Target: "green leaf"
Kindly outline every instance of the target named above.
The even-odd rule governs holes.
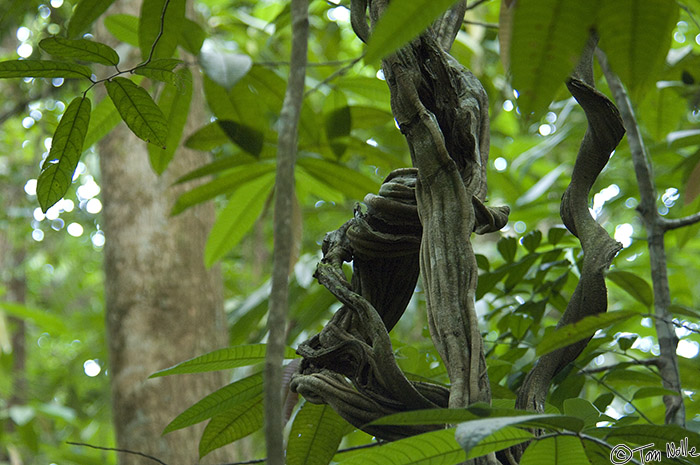
[[[674,442],[677,443],[687,437],[689,444],[693,445],[700,444],[700,434],[681,427],[676,425],[662,425],[634,424],[636,425],[625,426],[614,428],[599,428],[598,431],[605,434],[605,439],[612,443],[618,441],[622,441],[635,444],[646,444],[650,443],[661,444]]]
[[[149,378],[152,378],[176,374],[200,373],[205,372],[222,370],[239,367],[252,365],[264,362],[266,350],[266,344],[250,344],[248,345],[239,345],[216,350],[180,363],[171,367],[152,374]],[[285,358],[295,358],[296,354],[292,348],[286,346],[285,351]]]
[[[210,151],[231,141],[223,131],[217,120],[202,127],[192,134],[186,139],[185,146],[195,150]]]
[[[210,42],[207,42],[207,46],[203,47],[200,54],[200,63],[203,70],[209,78],[227,90],[229,90],[249,72],[253,63],[251,57],[245,54],[235,53],[225,49],[214,46],[209,46]]]
[[[201,458],[216,449],[231,443],[256,431],[262,427],[263,423],[263,397],[261,395],[239,405],[237,407],[216,416],[208,423],[201,437],[199,445],[199,454]]]
[[[261,395],[263,391],[263,374],[260,372],[227,385],[208,395],[178,415],[164,430],[163,434],[195,424],[227,411],[241,404],[257,397]]]
[[[629,272],[617,270],[612,270],[607,274],[607,278],[628,293],[636,300],[649,308],[653,305],[653,293],[649,284],[642,278],[635,274]]]
[[[557,329],[548,335],[537,345],[536,352],[538,356],[542,356],[553,351],[564,347],[594,335],[597,330],[640,314],[632,311],[614,311],[611,312],[588,316],[575,323],[569,324]]]
[[[377,192],[379,188],[379,183],[361,173],[351,169],[341,164],[322,159],[303,157],[298,159],[298,164],[309,174],[330,187],[342,193],[352,199],[359,200],[363,199],[366,194]]]
[[[287,465],[328,465],[335,454],[348,425],[349,424],[328,405],[318,405],[305,402],[296,415],[290,431],[286,455]]]
[[[89,99],[84,97],[76,97],[69,105],[61,118],[52,139],[51,149],[41,168],[41,173],[37,181],[37,197],[41,208],[45,212],[65,195],[72,182],[72,178],[80,158],[90,119],[91,103]]]
[[[554,227],[549,229],[548,234],[548,242],[552,245],[556,245],[563,237],[566,234],[567,230],[563,228]]]
[[[165,147],[168,131],[167,122],[163,113],[145,89],[137,85],[128,79],[120,77],[116,77],[105,83],[109,95],[122,118],[133,133],[144,141],[154,143],[161,147]]]
[[[671,149],[675,149],[693,146],[700,145],[700,129],[687,129],[685,130],[676,131],[667,135],[666,140]]]
[[[22,78],[26,77],[43,78],[84,78],[91,79],[92,72],[88,67],[81,65],[58,61],[44,60],[12,60],[0,62],[0,78]]]
[[[531,0],[517,2],[514,13],[509,57],[513,87],[519,94],[517,102],[522,113],[527,116],[533,111],[535,120],[544,112],[556,94],[557,90],[571,73],[576,65],[594,24],[597,4],[593,2],[574,0]]]
[[[252,155],[258,157],[262,151],[264,142],[264,134],[260,131],[254,128],[232,120],[223,120],[220,119],[216,121],[227,137],[241,148]]]
[[[595,426],[600,417],[600,411],[590,402],[584,399],[578,398],[572,398],[568,399],[565,399],[563,403],[564,413],[567,415],[573,416],[584,420],[585,426]]]
[[[584,449],[580,439],[576,437],[568,436],[554,436],[531,443],[524,453],[520,461],[520,465],[541,465],[545,464],[558,465],[590,465]]]
[[[348,143],[342,139],[350,135],[352,124],[352,116],[347,99],[341,91],[333,90],[325,100],[323,110],[325,122],[325,129],[331,148],[335,155],[340,159],[347,149]]]
[[[660,397],[668,395],[673,396],[679,395],[674,391],[660,387],[649,386],[647,387],[643,387],[639,389],[635,392],[633,396],[633,400],[641,399],[645,398],[654,397]]]
[[[265,175],[274,173],[276,166],[272,163],[266,163],[248,162],[232,168],[231,170],[219,177],[182,194],[177,200],[170,214],[175,216],[190,207],[211,199],[219,195],[235,192],[238,188],[243,187],[250,182],[265,176]]]
[[[180,89],[173,85],[166,85],[163,89],[159,99],[159,105],[161,109],[167,117],[167,127],[166,148],[161,148],[154,145],[148,145],[149,158],[154,171],[159,174],[163,173],[172,159],[179,145],[189,112],[190,103],[192,98],[192,76],[189,68],[182,68],[175,73],[179,76],[179,80],[185,83],[184,88]]]
[[[476,414],[466,409],[448,408],[436,408],[434,409],[423,409],[397,413],[385,416],[373,421],[370,425],[420,425],[447,424],[467,421],[479,418]]]
[[[530,252],[534,252],[540,244],[542,239],[542,235],[541,231],[537,230],[533,230],[526,235],[521,239],[522,245]]]
[[[134,70],[135,74],[146,76],[146,77],[173,85],[179,90],[183,90],[189,85],[191,85],[191,73],[187,74],[177,74],[174,70],[179,64],[184,63],[180,60],[171,58],[154,59],[144,66],[140,66]],[[190,76],[188,80],[186,76]]]
[[[65,323],[65,320],[44,309],[30,307],[16,302],[4,301],[0,303],[0,311],[18,318],[31,321],[39,327],[43,329],[66,334],[68,330]]]
[[[369,40],[364,59],[365,63],[373,63],[392,53],[418,35],[434,22],[437,18],[454,4],[455,0],[396,0],[391,2],[376,24]]]
[[[460,463],[466,459],[465,454],[454,438],[454,428],[450,428],[421,434],[392,442],[366,450],[341,461],[340,465],[450,465]]]
[[[239,243],[245,235],[252,227],[260,215],[273,186],[275,177],[275,173],[268,173],[253,181],[247,183],[238,188],[230,198],[226,207],[218,216],[205,245],[205,263],[209,267],[222,257]]]
[[[39,46],[48,53],[54,56],[64,58],[70,58],[102,64],[107,66],[112,65],[116,66],[119,62],[119,56],[116,51],[109,46],[105,44],[84,39],[67,39],[59,37],[50,37],[40,41]]]
[[[613,2],[600,2],[598,6],[598,31],[600,38],[599,46],[606,53],[612,69],[631,90],[636,95],[643,87],[656,81],[656,77],[662,69],[672,38],[672,31],[678,19],[679,8],[676,2],[664,0],[620,0]]]
[[[138,48],[139,42],[138,30],[139,28],[139,18],[135,16],[126,14],[115,14],[105,18],[104,23],[106,28],[114,37],[123,42]]]
[[[185,18],[179,42],[181,46],[190,53],[194,55],[198,55],[202,47],[204,41],[207,35],[203,28],[195,22],[187,18]]]
[[[163,15],[163,10],[167,0],[144,0],[142,4],[139,18],[138,37],[138,43],[143,59],[154,58],[170,58],[175,52],[184,22],[185,16],[185,0],[170,0]],[[158,40],[154,50],[152,50],[156,40]]]
[[[499,239],[497,244],[497,248],[502,257],[508,262],[512,262],[515,257],[517,249],[517,240],[513,237],[506,236]]]
[[[93,109],[91,115],[87,133],[83,146],[84,149],[89,148],[100,140],[122,121],[121,117],[115,106],[110,98],[103,98]]]
[[[67,27],[67,37],[74,38],[79,36],[86,32],[94,22],[100,16],[110,7],[114,0],[80,0],[73,12]]]

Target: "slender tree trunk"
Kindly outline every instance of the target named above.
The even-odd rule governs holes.
[[[146,144],[131,134],[125,125],[121,124],[99,144],[104,209],[106,301],[113,413],[118,447],[149,454],[171,465],[198,463],[198,446],[201,428],[187,428],[162,436],[163,429],[176,415],[225,383],[221,372],[147,379],[153,372],[190,358],[226,345],[227,335],[222,303],[222,281],[218,268],[205,269],[203,255],[205,241],[214,218],[214,206],[210,203],[192,208],[175,217],[170,217],[170,209],[183,188],[172,186],[177,178],[208,161],[208,155],[180,147],[168,168],[160,177],[150,167]],[[189,134],[205,122],[200,86],[196,72],[194,94],[185,134]],[[120,464],[152,464],[151,460],[131,454],[120,454]],[[117,2],[120,13],[138,14],[140,1]],[[230,461],[233,457],[225,457],[222,452],[210,454],[206,459],[212,463]]]

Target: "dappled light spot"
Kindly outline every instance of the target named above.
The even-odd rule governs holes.
[[[501,172],[507,169],[508,163],[506,159],[502,157],[499,157],[494,160],[494,167],[497,171]]]
[[[32,196],[36,195],[36,191],[37,181],[36,179],[29,179],[25,184],[24,189],[27,194],[28,195]]]
[[[88,200],[86,204],[85,205],[85,211],[86,211],[91,214],[98,214],[102,209],[102,205],[100,200],[96,198],[91,198],[93,199]]]
[[[94,377],[98,375],[101,371],[101,366],[94,360],[86,360],[83,365],[85,374],[90,377]]]
[[[24,58],[27,58],[31,56],[33,52],[33,46],[27,43],[23,43],[17,47],[17,53],[20,57]]]
[[[513,110],[514,109],[514,105],[512,101],[510,100],[505,100],[503,103],[503,107],[504,111],[509,112]]]
[[[623,245],[624,248],[629,247],[632,243],[632,236],[634,232],[634,229],[632,225],[628,223],[624,223],[619,225],[615,228],[614,238]]]
[[[68,225],[66,229],[69,235],[73,236],[74,237],[79,237],[83,234],[84,230],[82,226],[78,223],[73,222]]]
[[[697,356],[700,351],[700,345],[698,342],[685,339],[681,339],[678,343],[676,351],[677,355],[681,356],[685,358],[693,358]]]
[[[37,242],[39,242],[43,241],[44,237],[44,232],[40,229],[34,229],[32,232],[32,239]]]
[[[94,247],[99,248],[103,247],[105,243],[105,237],[102,231],[97,231],[92,235],[91,239]]]

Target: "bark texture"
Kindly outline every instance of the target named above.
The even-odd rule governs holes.
[[[148,379],[153,372],[225,345],[227,332],[222,305],[222,282],[218,268],[205,269],[203,255],[206,237],[214,218],[213,204],[200,205],[172,218],[169,213],[175,200],[184,188],[171,186],[178,177],[207,162],[208,155],[180,147],[165,173],[159,177],[151,170],[145,143],[131,134],[125,125],[121,124],[99,144],[105,238],[105,270],[109,364],[112,392],[112,406],[118,447],[146,453],[168,463],[198,463],[199,428],[187,428],[162,436],[163,428],[180,412],[224,384],[224,375],[219,372],[199,375],[187,375]],[[190,133],[205,121],[200,86],[196,84],[185,134]],[[113,12],[139,14],[140,1],[117,2]],[[120,454],[120,464],[144,464],[153,462],[134,455]],[[230,460],[222,452],[208,455],[208,464]]]

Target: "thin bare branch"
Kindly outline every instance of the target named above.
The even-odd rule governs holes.
[[[676,219],[660,218],[662,225],[666,231],[692,225],[696,223],[700,222],[700,212],[681,218]]]
[[[128,454],[140,456],[156,462],[162,465],[167,465],[166,463],[153,456],[140,452],[127,449],[107,447],[98,446],[86,443],[74,442],[65,442],[69,445],[74,445],[84,447],[100,450],[109,451],[120,452]]]

